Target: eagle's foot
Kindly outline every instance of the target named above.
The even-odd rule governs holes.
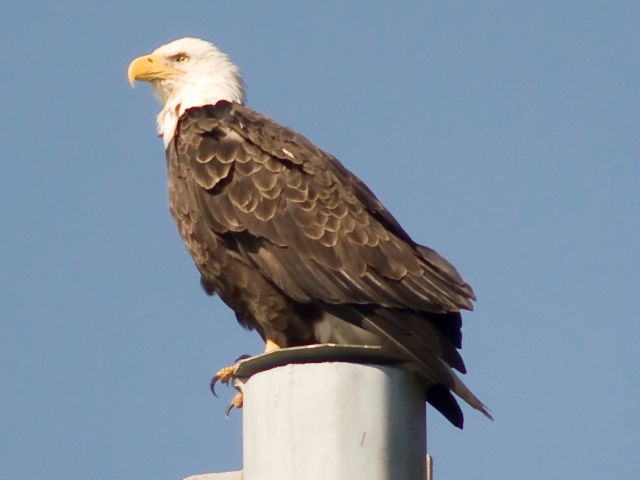
[[[245,354],[236,359],[233,365],[222,368],[215,374],[210,383],[210,389],[214,396],[218,396],[215,391],[215,385],[219,382],[227,386],[230,384],[235,377],[235,374],[239,366],[240,361],[251,357]],[[227,406],[225,410],[225,416],[228,417],[231,410],[234,408],[240,409],[243,405],[243,394],[239,387],[234,386],[238,392]]]
[[[227,385],[232,381],[238,368],[238,362],[243,359],[249,357],[248,355],[245,355],[236,360],[236,364],[220,369],[212,379],[210,386],[212,393],[217,397],[215,390],[215,386],[217,382],[221,382],[222,384]],[[234,408],[240,409],[243,405],[243,394],[239,387],[234,386],[238,392],[235,395],[225,409],[225,416],[228,418],[230,411]]]
[[[211,380],[210,387],[213,395],[217,397],[215,390],[215,385],[219,382],[227,386],[232,381],[239,366],[240,361],[251,357],[248,355],[242,355],[235,361],[233,365],[220,369]],[[236,386],[234,386],[238,392],[227,406],[224,414],[228,417],[231,410],[234,408],[240,409],[243,405],[243,394],[240,388]],[[274,351],[281,348],[277,343],[270,339],[265,342],[264,352],[267,353]]]
[[[228,419],[229,414],[233,408],[237,408],[238,409],[242,408],[243,404],[243,395],[242,391],[238,388],[238,393],[235,395],[227,406],[225,411],[225,415]]]
[[[229,385],[229,383],[232,379],[238,367],[237,363],[233,364],[235,365],[228,366],[221,369],[215,374],[211,381],[210,386],[212,392],[214,396],[218,396],[215,391],[215,387],[216,383],[220,382],[225,385]]]

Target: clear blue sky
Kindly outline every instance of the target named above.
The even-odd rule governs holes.
[[[190,474],[241,468],[240,414],[225,421],[223,411],[231,391],[216,400],[207,389],[212,373],[241,354],[260,350],[259,336],[241,330],[228,308],[201,293],[196,272],[173,226],[167,209],[164,152],[153,119],[159,107],[146,84],[132,90],[124,77],[128,61],[168,41],[186,35],[210,39],[231,56],[245,74],[250,106],[299,131],[340,159],[372,188],[415,239],[438,250],[456,265],[478,295],[477,311],[464,315],[464,354],[469,370],[466,382],[493,411],[495,423],[466,408],[467,426],[461,433],[429,410],[429,445],[436,462],[436,479],[568,479],[635,478],[640,431],[640,61],[640,4],[636,1],[438,2],[322,1],[154,1],[130,2],[7,2],[0,17],[1,73],[0,146],[0,479],[180,479]]]

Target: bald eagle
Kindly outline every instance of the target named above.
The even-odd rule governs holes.
[[[322,151],[303,136],[244,106],[243,82],[238,68],[211,43],[196,38],[182,38],[157,48],[153,53],[134,59],[128,67],[129,82],[149,81],[162,106],[156,122],[166,150],[170,210],[180,235],[201,276],[201,285],[209,295],[216,294],[233,310],[240,325],[258,332],[269,349],[325,343],[379,346],[401,357],[421,376],[426,386],[426,400],[458,428],[463,427],[463,414],[452,392],[490,418],[489,412],[453,372],[467,373],[461,355],[461,309],[472,310],[473,291],[451,264],[433,250],[414,241],[364,183],[327,152]]]

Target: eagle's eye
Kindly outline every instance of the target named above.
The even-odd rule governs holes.
[[[188,61],[189,61],[190,57],[187,55],[183,53],[180,53],[171,57],[172,61],[176,63],[184,63]]]

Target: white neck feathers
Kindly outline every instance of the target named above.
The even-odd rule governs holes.
[[[152,83],[156,96],[164,106],[157,116],[158,134],[162,136],[165,148],[174,136],[179,118],[189,108],[215,104],[222,100],[244,104],[244,92],[242,79],[239,69],[221,52],[212,44],[203,40],[188,38],[183,38],[158,48],[153,53],[167,61],[179,54],[185,54],[189,60],[175,65],[175,70],[179,72],[164,79]]]

